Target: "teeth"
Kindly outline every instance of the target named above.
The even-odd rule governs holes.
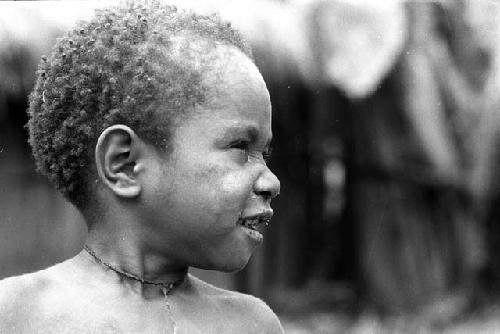
[[[251,220],[246,220],[245,222],[245,226],[246,226],[253,229],[255,226],[256,225],[258,224],[258,220],[253,219]]]
[[[256,218],[252,219],[240,219],[241,224],[251,229],[255,229],[256,226],[262,224],[263,224],[266,226],[268,226],[270,220],[266,218]]]

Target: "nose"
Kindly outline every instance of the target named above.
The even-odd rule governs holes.
[[[280,182],[276,175],[268,168],[266,167],[265,171],[261,173],[254,186],[254,190],[257,195],[265,197],[267,199],[272,199],[278,196],[280,192]]]

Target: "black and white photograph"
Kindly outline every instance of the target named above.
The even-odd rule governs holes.
[[[62,0],[58,1],[0,1],[0,334],[57,333],[286,334],[500,334],[500,182],[495,176],[500,170],[500,0]]]

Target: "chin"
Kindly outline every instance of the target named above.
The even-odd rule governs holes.
[[[239,271],[245,268],[251,258],[251,254],[247,256],[234,257],[230,258],[219,259],[213,262],[209,265],[202,267],[199,269],[222,271],[220,272],[230,273]]]
[[[232,273],[240,271],[245,268],[248,263],[248,259],[247,261],[237,264],[225,267],[219,270],[220,271],[228,273]]]

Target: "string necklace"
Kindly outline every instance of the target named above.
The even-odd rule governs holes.
[[[143,278],[127,272],[121,270],[107,263],[100,258],[89,246],[85,245],[84,250],[90,255],[98,262],[102,265],[108,268],[123,277],[137,281],[143,284],[147,284],[161,287],[162,293],[163,293],[169,319],[172,324],[174,334],[176,333],[177,329],[177,325],[173,316],[172,310],[170,304],[168,300],[168,296],[172,291],[176,287],[182,284],[185,280],[186,276],[182,278],[172,282],[158,282],[147,280]]]

